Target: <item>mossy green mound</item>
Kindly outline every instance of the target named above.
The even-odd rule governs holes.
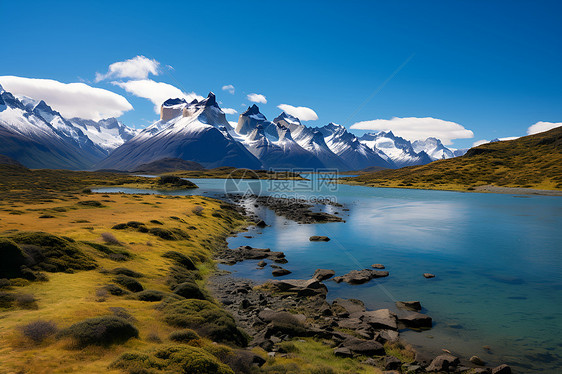
[[[246,346],[248,342],[248,337],[241,329],[237,328],[233,317],[225,311],[221,309],[216,305],[208,301],[204,300],[189,299],[165,304],[163,308],[164,321],[170,325],[175,327],[186,328],[191,328],[217,342],[228,342],[236,344],[240,346]]]
[[[92,318],[76,323],[60,332],[60,336],[68,336],[75,340],[80,347],[91,345],[108,345],[122,343],[134,337],[138,337],[139,333],[137,329],[128,321],[122,318],[108,315]]]

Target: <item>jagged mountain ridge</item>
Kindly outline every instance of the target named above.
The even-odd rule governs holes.
[[[261,167],[261,162],[254,156],[239,142],[232,137],[229,132],[231,127],[227,121],[225,115],[217,104],[215,96],[211,91],[206,99],[199,102],[195,100],[189,103],[182,99],[174,99],[168,100],[162,105],[161,120],[141,131],[133,138],[116,149],[104,160],[96,165],[96,169],[110,168],[125,170],[131,170],[142,164],[166,157],[177,158],[197,162],[205,167],[210,168],[221,166],[230,166],[257,169]]]
[[[104,157],[103,153],[92,143],[83,138],[80,132],[73,133],[58,113],[54,111],[43,102],[38,102],[34,105],[29,101],[23,102],[0,86],[0,154],[10,157],[28,167],[33,168],[87,169],[95,162]],[[45,116],[54,123],[54,125],[42,117]]]
[[[464,154],[465,150],[447,149],[436,137],[412,143],[389,132],[366,134],[359,138],[342,126],[331,123],[319,128],[308,127],[302,124],[298,118],[283,112],[272,121],[268,121],[255,103],[239,116],[238,123],[229,124],[212,93],[204,100],[188,102],[183,99],[168,99],[161,107],[161,119],[142,131],[129,128],[113,118],[96,121],[77,118],[66,119],[43,101],[27,97],[16,97],[1,90],[5,97],[2,102],[10,102],[10,110],[2,110],[0,117],[0,129],[5,140],[0,152],[16,158],[28,167],[53,167],[73,169],[107,168],[133,171],[139,165],[168,157],[198,162],[207,167],[227,166],[255,168],[336,168],[343,171],[364,169],[370,167],[395,168],[404,166],[425,164],[437,159],[453,157]]]

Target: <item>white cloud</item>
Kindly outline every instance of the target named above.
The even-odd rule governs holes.
[[[480,145],[485,144],[492,142],[492,141],[490,141],[485,139],[481,139],[483,140],[479,140],[473,143],[472,147],[476,147]],[[498,138],[494,139],[493,142],[499,141],[508,141],[517,139],[520,137],[501,137],[503,138]]]
[[[307,107],[296,107],[286,104],[281,104],[276,107],[282,110],[288,114],[298,118],[299,120],[304,121],[317,120],[318,117],[315,111]]]
[[[115,81],[111,83],[122,88],[128,92],[136,96],[148,99],[155,105],[154,109],[156,113],[160,113],[160,107],[164,101],[170,98],[185,98],[188,102],[194,99],[203,100],[204,98],[198,95],[193,92],[189,93],[185,93],[176,87],[166,83],[153,81],[154,80],[144,79],[142,80],[134,80],[123,82]]]
[[[231,115],[239,113],[234,109],[232,108],[221,108],[222,110],[225,114],[229,114]]]
[[[226,91],[230,93],[230,94],[234,94],[235,92],[235,87],[232,85],[224,85],[222,88],[223,91]]]
[[[429,137],[435,137],[439,139],[446,145],[452,144],[452,139],[457,139],[472,138],[474,135],[472,131],[464,128],[463,126],[454,122],[429,117],[419,118],[415,117],[399,118],[395,117],[389,120],[379,119],[375,120],[358,122],[352,125],[350,129],[382,131],[391,131],[396,135],[409,140],[423,140]]]
[[[554,128],[562,126],[562,122],[555,123],[539,121],[533,125],[528,128],[527,133],[529,135],[531,135],[550,130]]]
[[[158,75],[159,73],[159,62],[153,59],[146,58],[145,56],[140,55],[131,59],[123,61],[116,62],[110,65],[107,73],[104,74],[96,73],[95,81],[98,82],[110,78],[122,78],[145,79],[147,78],[149,74]]]
[[[55,80],[47,79],[36,79],[12,76],[0,76],[0,83],[5,90],[17,95],[24,95],[39,100],[43,100],[55,110],[59,112],[66,118],[77,117],[95,120],[112,117],[119,117],[125,112],[133,109],[132,105],[128,102],[126,98],[113,92],[104,89],[93,87],[83,83],[63,83]]]
[[[247,95],[247,99],[252,102],[266,104],[267,102],[267,100],[265,96],[261,94],[252,93]]]
[[[475,147],[480,146],[480,145],[489,143],[489,140],[483,139],[476,141],[472,144],[472,147]]]

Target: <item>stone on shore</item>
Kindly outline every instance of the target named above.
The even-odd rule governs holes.
[[[365,269],[361,270],[353,270],[346,274],[342,276],[334,277],[333,280],[337,283],[345,282],[351,284],[363,284],[375,278],[386,277],[389,275],[388,271],[382,271],[370,269]]]
[[[284,280],[273,280],[266,283],[274,291],[281,292],[294,293],[298,296],[314,296],[318,295],[324,297],[328,293],[327,287],[316,279],[305,280],[291,279],[286,279]]]
[[[360,318],[365,322],[375,329],[382,329],[397,330],[396,315],[392,313],[389,309],[379,309],[379,310],[363,312]]]
[[[401,360],[393,356],[386,356],[384,359],[384,366],[385,370],[398,370],[400,369],[402,364]]]
[[[440,355],[433,359],[429,366],[426,369],[427,372],[433,372],[438,371],[436,372],[448,371],[459,364],[459,359],[449,354]]]
[[[337,316],[342,317],[347,317],[352,314],[365,312],[365,304],[361,300],[353,299],[348,299],[336,298],[332,303],[332,309]]]
[[[326,236],[310,236],[309,241],[330,241],[330,238]]]
[[[385,355],[385,351],[383,345],[376,341],[370,340],[365,340],[353,337],[350,337],[344,340],[340,346],[342,348],[347,348],[353,353],[366,356]]]
[[[492,369],[492,374],[511,374],[511,370],[510,366],[506,365],[507,364],[503,364],[501,365],[496,367]]]
[[[317,269],[314,274],[312,278],[321,281],[328,279],[334,276],[335,275],[335,271],[334,270],[322,269]]]
[[[430,273],[424,273],[423,275],[424,277],[429,279],[430,278],[434,278],[435,276],[434,274]]]
[[[256,226],[260,228],[264,228],[268,225],[262,220],[260,220],[260,221],[256,223]]]
[[[398,301],[395,303],[398,308],[406,310],[415,311],[419,311],[422,309],[421,304],[419,301]]]
[[[350,349],[346,348],[337,348],[333,350],[335,357],[352,357],[353,355]]]
[[[477,356],[473,356],[471,357],[470,357],[469,361],[474,364],[481,366],[484,366],[485,364],[485,362]]]
[[[379,269],[385,269],[385,266],[382,264],[374,264],[373,263],[372,268]]]
[[[268,264],[264,261],[262,260],[258,262],[257,266],[262,268],[266,266]]]

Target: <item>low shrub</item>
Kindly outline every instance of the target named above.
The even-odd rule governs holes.
[[[55,218],[55,216],[48,214],[42,214],[44,215],[40,215],[39,218],[42,219]]]
[[[201,206],[198,205],[193,208],[192,209],[192,213],[198,216],[201,216],[203,214],[204,208]]]
[[[157,180],[157,184],[162,185],[170,185],[175,187],[196,188],[197,186],[193,183],[189,181],[176,176],[164,175],[166,176],[162,176]]]
[[[16,305],[21,308],[24,309],[36,309],[38,308],[37,304],[37,300],[33,294],[17,294],[15,298]]]
[[[200,374],[214,373],[221,374],[235,374],[227,365],[223,364],[215,357],[201,348],[189,346],[168,346],[170,347],[165,347],[155,352],[155,356],[158,358],[166,361],[168,368],[173,370],[174,367],[181,368],[181,371],[175,371],[173,372]]]
[[[82,347],[90,345],[100,345],[107,346],[113,344],[123,343],[131,338],[138,337],[139,333],[137,329],[128,321],[122,318],[110,315],[91,318],[77,323],[61,331],[60,336],[69,337],[75,340],[78,346]]]
[[[80,201],[76,204],[83,206],[90,207],[103,207],[103,205],[101,202],[94,200],[82,200],[84,201]]]
[[[187,299],[198,299],[203,300],[208,299],[196,283],[192,282],[185,282],[176,286],[173,290],[175,294]]]
[[[14,242],[8,239],[0,238],[0,273],[2,277],[11,278],[22,277],[21,267],[25,265],[29,264],[30,260],[21,248]]]
[[[189,234],[178,228],[173,228],[167,229],[161,228],[155,227],[157,228],[149,228],[148,231],[151,234],[161,238],[165,240],[186,240],[190,238]]]
[[[0,292],[0,308],[8,308],[12,307],[16,299],[15,294],[6,292]]]
[[[36,321],[31,322],[24,325],[19,328],[22,334],[27,338],[38,344],[42,342],[46,339],[54,335],[59,331],[55,323],[51,321],[36,320]]]
[[[152,331],[147,334],[146,339],[147,341],[155,343],[162,343],[162,340],[159,335],[156,331]]]
[[[178,285],[182,283],[189,282],[194,282],[197,280],[203,279],[202,278],[198,271],[190,271],[185,268],[181,266],[174,265],[169,268],[168,276],[166,282],[168,286],[172,289]]]
[[[121,224],[117,224],[113,226],[112,225],[112,229],[119,230],[123,230],[128,228],[128,225],[125,223],[119,223]]]
[[[122,245],[122,243],[111,233],[107,232],[101,234],[101,238],[106,244],[113,245]]]
[[[185,268],[189,270],[195,270],[197,269],[195,265],[192,260],[188,257],[176,251],[168,251],[163,254],[162,253],[162,257],[171,259]]]
[[[133,322],[137,320],[124,308],[122,307],[110,307],[107,309],[112,312],[114,316]]]
[[[72,239],[57,236],[43,232],[20,232],[9,236],[12,240],[24,249],[29,260],[29,268],[36,270],[43,270],[51,272],[71,272],[74,270],[88,270],[95,269],[97,266],[94,260],[84,253]]]
[[[230,342],[242,346],[246,346],[248,342],[248,337],[243,331],[238,328],[232,316],[211,302],[204,300],[190,299],[169,303],[163,309],[164,317],[164,321],[170,325],[175,327],[196,329],[200,333],[207,336],[214,341],[221,342]]]
[[[130,293],[114,284],[108,284],[101,288],[101,289],[105,290],[111,294],[111,295],[118,296],[122,296]]]
[[[161,221],[157,220],[153,219],[155,220],[150,220],[150,223],[159,225],[163,225],[163,223]]]
[[[134,292],[139,292],[144,290],[144,288],[140,282],[133,278],[125,275],[118,275],[114,278],[114,282],[124,287],[128,290]]]
[[[133,228],[138,228],[144,226],[145,226],[145,224],[141,222],[137,221],[129,221],[128,223],[127,221],[127,226]]]
[[[152,302],[161,301],[167,294],[164,292],[156,290],[146,290],[139,292],[135,295],[137,299],[143,301]]]
[[[123,248],[119,247],[110,247],[106,245],[98,243],[86,241],[82,242],[92,247],[102,253],[106,255],[106,257],[114,261],[120,262],[129,260],[133,257],[130,252]]]
[[[189,341],[200,339],[200,337],[194,330],[190,329],[185,329],[183,330],[178,330],[173,332],[169,335],[169,339],[175,342],[186,343],[191,342]]]

